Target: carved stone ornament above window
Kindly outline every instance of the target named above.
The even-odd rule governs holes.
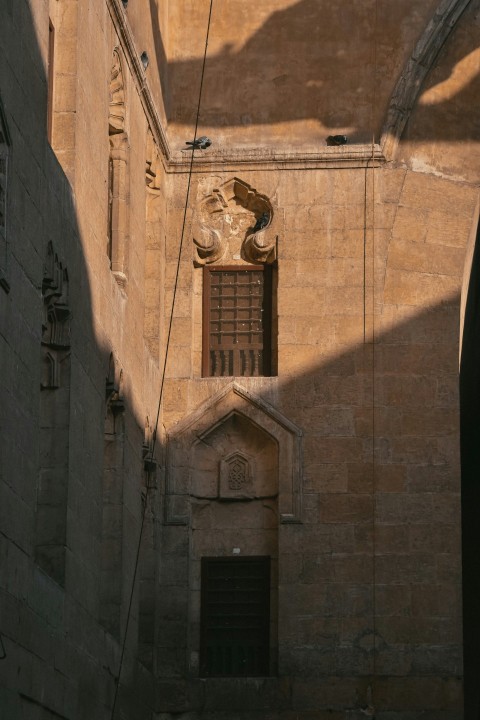
[[[197,266],[233,259],[242,259],[251,263],[271,263],[275,261],[278,235],[274,210],[268,198],[240,179],[233,178],[214,190],[201,200],[197,207],[196,219],[193,229],[193,241],[195,248],[195,256],[194,261]]]

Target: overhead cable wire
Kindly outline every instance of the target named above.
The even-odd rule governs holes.
[[[372,683],[367,695],[366,709],[369,713],[374,714],[374,689],[376,678],[377,648],[376,635],[376,474],[375,439],[376,435],[375,418],[375,251],[375,131],[377,99],[376,95],[377,59],[378,0],[374,0],[374,9],[372,21],[372,100],[370,108],[371,143],[371,153],[366,162],[364,174],[364,186],[363,209],[364,213],[363,232],[363,334],[364,368],[370,362],[371,372],[371,512],[372,544],[372,589],[371,593],[373,642],[372,647]],[[370,204],[368,186],[369,172],[371,168],[371,177]],[[372,256],[369,264],[369,252]],[[368,290],[369,283],[371,290],[369,294]]]
[[[371,346],[372,422],[372,605],[373,627],[373,678],[372,682],[373,690],[376,682],[377,662],[376,610],[376,446],[375,403],[375,284],[375,274],[376,270],[375,263],[376,250],[375,243],[375,204],[376,200],[375,191],[375,126],[377,115],[376,111],[377,107],[377,44],[378,22],[378,0],[374,1],[373,54],[373,83],[371,127],[372,131],[371,152],[371,165],[372,169],[371,180],[371,251],[372,255],[371,270],[371,326],[370,330],[371,336],[370,342]],[[373,692],[373,697],[371,701],[372,712],[374,712],[375,697]]]
[[[175,303],[178,285],[188,206],[199,121],[207,54],[213,6],[214,0],[210,0],[207,26],[203,56],[193,142],[192,146],[183,216],[172,299],[164,356],[156,418],[149,455],[152,460],[154,459],[158,432],[158,426],[161,408],[172,329]],[[139,563],[142,540],[149,495],[150,485],[150,475],[147,471],[147,480],[146,491],[143,504],[140,532],[138,541],[133,575],[119,665],[118,673],[115,684],[115,689],[110,720],[114,720],[124,660],[135,587]]]

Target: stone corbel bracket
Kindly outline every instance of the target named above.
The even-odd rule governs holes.
[[[232,178],[220,187],[215,189],[205,198],[200,203],[197,210],[197,221],[193,230],[193,241],[195,248],[194,264],[200,266],[219,261],[226,255],[228,247],[228,239],[223,237],[219,231],[212,226],[218,223],[218,215],[227,212],[230,205],[239,204],[252,214],[252,225],[248,229],[242,244],[241,252],[242,258],[248,262],[257,263],[273,263],[277,257],[278,223],[272,206],[268,198],[245,182],[237,178]]]

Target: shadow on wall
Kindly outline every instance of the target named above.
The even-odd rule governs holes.
[[[304,430],[303,524],[279,524],[278,677],[251,685],[239,678],[229,680],[228,694],[220,678],[201,680],[188,664],[198,649],[199,619],[194,597],[201,589],[195,572],[202,555],[227,556],[240,544],[245,555],[274,554],[257,548],[270,545],[271,525],[247,518],[256,502],[209,500],[192,488],[190,526],[164,526],[161,546],[164,590],[158,597],[159,624],[157,669],[160,677],[157,712],[196,712],[205,720],[213,720],[215,713],[250,710],[253,718],[277,718],[279,712],[297,712],[299,719],[364,707],[368,684],[372,684],[374,706],[383,713],[439,711],[438,717],[462,717],[462,654],[460,584],[460,502],[458,408],[458,362],[459,298],[454,296],[406,321],[396,320],[390,328],[378,332],[375,345],[357,343],[333,358],[317,363],[312,370],[284,380],[278,387],[277,407]],[[308,317],[312,331],[311,345],[303,348],[318,356],[334,347],[335,325],[341,326],[346,318],[332,314],[321,334],[319,319]],[[195,483],[195,442],[209,435],[202,424],[209,411],[204,410],[198,423],[190,428],[194,442],[182,458],[181,471],[191,463],[191,483]],[[206,464],[200,461],[197,480],[204,482]],[[469,685],[471,707],[477,707],[474,686]],[[477,621],[469,629],[478,648]],[[478,660],[469,656],[470,672],[476,673]],[[235,379],[239,385],[250,388],[249,380]],[[332,678],[343,678],[336,691]],[[212,442],[205,451],[214,452]],[[217,417],[211,426],[217,431]]]
[[[2,529],[5,575],[0,588],[7,668],[13,683],[1,689],[2,707],[12,719],[30,716],[33,708],[62,717],[102,717],[110,704],[120,656],[119,644],[99,625],[99,562],[102,515],[102,455],[104,451],[106,381],[109,370],[110,348],[102,347],[95,338],[88,273],[68,182],[46,141],[45,126],[38,122],[39,106],[46,117],[46,80],[31,18],[24,4],[9,0],[0,32],[5,53],[0,62],[2,97],[12,138],[10,238],[10,290],[2,317],[9,361],[1,380],[4,417],[15,418],[2,433],[2,507],[13,507]],[[282,673],[299,674],[299,668],[312,667],[318,688],[318,674],[358,675],[371,673],[371,654],[361,644],[362,634],[337,642],[345,631],[355,634],[357,617],[362,632],[371,614],[371,567],[372,473],[371,458],[375,449],[378,524],[389,528],[405,524],[406,512],[417,519],[394,552],[386,532],[375,575],[382,588],[385,610],[377,629],[404,660],[409,626],[387,607],[404,589],[409,607],[420,606],[427,591],[432,604],[424,609],[426,635],[436,639],[408,657],[408,674],[417,675],[432,669],[431,652],[436,651],[438,676],[458,673],[458,627],[451,618],[456,606],[449,597],[458,567],[458,520],[455,504],[458,483],[454,464],[458,411],[457,381],[458,305],[455,300],[381,335],[375,348],[376,397],[375,444],[372,448],[372,348],[360,346],[290,382],[281,389],[283,409],[309,429],[305,492],[305,526],[290,527],[293,575],[281,581],[290,588],[288,616],[281,619],[286,632],[290,626],[295,640],[282,659]],[[71,375],[65,592],[33,563],[40,438],[31,439],[39,418],[43,262],[49,240],[69,274],[69,302],[71,310]],[[126,716],[150,717],[150,674],[132,659],[136,643],[132,637],[123,711]],[[350,569],[332,555],[342,539],[353,548],[352,515],[355,519],[358,560],[358,592],[351,595]],[[298,583],[313,588],[318,617],[328,617],[328,625],[313,631],[297,619],[311,615],[311,595],[298,593]],[[161,644],[165,637],[159,632],[159,666],[174,675],[179,660],[178,641],[170,648]],[[20,51],[30,54],[31,75],[17,85],[15,70],[28,64],[14,61]],[[133,504],[139,506],[125,543],[134,546],[140,507],[140,486],[133,485]],[[144,418],[136,418],[127,397],[125,401],[125,426],[134,434]],[[245,86],[243,91],[258,123],[264,113],[254,109],[262,94]],[[175,69],[179,84],[198,71],[198,61]],[[319,3],[303,0],[287,10],[304,10],[303,26]],[[57,649],[48,644],[41,661],[34,643],[47,634]],[[318,522],[327,526],[317,554],[314,544]],[[164,602],[170,602],[170,621],[179,613],[173,594],[165,593]],[[326,631],[329,645],[336,652],[333,666],[322,648]],[[318,698],[301,697],[301,688],[295,695],[300,711]],[[263,55],[259,32],[246,46]],[[448,639],[439,653],[437,639],[443,631]],[[423,562],[417,566],[411,560],[416,546]],[[219,68],[233,54],[227,49],[218,60]],[[312,99],[302,86],[298,103]],[[478,638],[478,612],[470,630]],[[290,18],[272,16],[271,21],[282,25]],[[478,678],[478,661],[475,657],[471,679]],[[475,364],[470,364],[470,382],[476,382]],[[325,465],[335,466],[339,473],[326,474]],[[476,414],[471,421],[474,438],[478,424]],[[327,571],[334,579],[324,591]],[[280,108],[273,106],[266,111],[275,117]],[[17,44],[20,18],[23,44]],[[433,508],[433,493],[443,501]],[[315,561],[324,552],[326,565]],[[300,31],[290,15],[294,34]],[[55,673],[48,660],[55,655]],[[335,122],[347,121],[346,111]],[[477,547],[477,532],[469,540]],[[245,78],[250,60],[245,57]]]
[[[201,123],[205,127],[243,127],[299,121],[311,121],[311,131],[346,132],[351,143],[371,141],[373,103],[375,116],[373,120],[377,137],[381,129],[393,87],[408,59],[405,50],[415,44],[436,8],[436,1],[424,6],[424,16],[418,21],[418,9],[407,3],[378,8],[378,31],[375,39],[373,21],[375,2],[345,3],[341,1],[300,0],[283,10],[272,13],[239,49],[228,43],[220,52],[208,55],[202,101]],[[429,79],[423,101],[428,104],[424,136],[453,141],[478,138],[480,132],[473,113],[469,113],[471,124],[459,130],[458,121],[474,104],[480,88],[480,78],[475,57],[470,55],[478,46],[479,17],[472,7],[468,12],[468,25],[462,21],[455,43],[448,43],[441,71]],[[199,56],[194,59],[168,61],[160,32],[157,0],[149,0],[158,66],[168,70],[161,78],[170,124],[192,125],[195,118],[195,103],[191,101],[191,89],[199,84],[202,65],[201,48],[206,29],[208,3],[178,35],[178,42],[196,32],[195,45]],[[219,7],[214,4],[211,32],[229,32]],[[435,105],[441,105],[442,118],[448,117],[452,122],[439,122]],[[464,81],[457,82],[460,73]]]
[[[436,140],[453,143],[480,139],[480,122],[476,112],[472,112],[480,92],[480,8],[478,2],[472,2],[455,28],[453,42],[451,38],[442,50],[434,68],[429,74],[424,89],[420,92],[415,111],[414,131],[410,138],[408,131],[406,137],[417,143]]]
[[[100,623],[102,552],[105,541],[105,515],[101,515],[105,489],[104,463],[107,426],[110,347],[102,346],[95,334],[88,269],[71,187],[47,139],[47,80],[36,31],[44,19],[43,40],[48,37],[48,16],[42,4],[34,23],[28,2],[5,0],[0,25],[0,92],[10,135],[7,208],[8,253],[5,267],[10,293],[0,288],[1,397],[0,530],[0,608],[2,641],[7,655],[1,661],[0,716],[14,720],[26,717],[104,718],[105,707],[110,709],[122,648]],[[124,453],[130,475],[130,516],[123,519],[124,538],[128,547],[137,543],[141,509],[143,419],[135,417],[128,395],[121,398],[124,432],[129,441]],[[144,718],[151,716],[151,696],[147,690],[150,673],[138,663],[130,661],[130,677],[117,710]],[[126,551],[122,557],[125,587],[130,584],[135,553]],[[127,593],[117,576],[117,593]],[[105,145],[108,149],[108,121],[105,117]]]
[[[478,599],[480,595],[480,532],[478,518],[478,509],[480,505],[480,484],[479,479],[480,457],[480,295],[480,231],[477,231],[477,237],[473,260],[465,314],[465,327],[463,336],[460,381],[461,423],[462,502],[462,546],[464,655],[465,697],[465,720],[477,720],[480,713],[480,656],[478,650],[480,646],[480,624],[478,612]]]

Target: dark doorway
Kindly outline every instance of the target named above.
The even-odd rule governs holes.
[[[218,677],[265,676],[269,674],[270,571],[270,557],[217,558],[202,558],[201,632],[200,671],[203,677],[214,676]]]

